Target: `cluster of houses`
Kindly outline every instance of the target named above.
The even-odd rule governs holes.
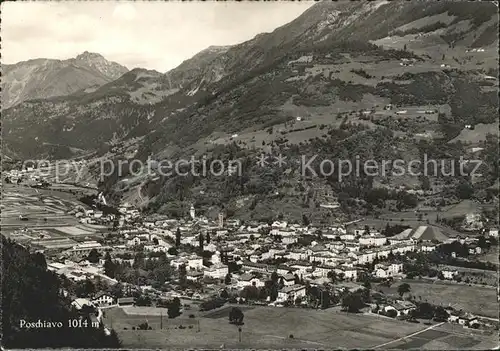
[[[129,204],[124,204],[118,208],[118,215],[109,213],[105,215],[103,211],[96,209],[85,209],[81,206],[78,206],[67,213],[73,215],[78,219],[80,223],[102,225],[108,225],[112,224],[121,227],[134,223],[140,218],[140,211]],[[104,198],[100,193],[99,202],[106,204]]]
[[[198,216],[192,207],[189,219],[145,218],[132,224],[125,222],[116,229],[118,241],[105,245],[95,241],[82,242],[65,251],[80,260],[48,263],[48,268],[75,281],[98,277],[114,281],[105,276],[103,254],[98,263],[92,264],[85,259],[92,250],[102,253],[109,251],[114,261],[133,261],[132,257],[139,249],[151,257],[153,253],[164,252],[174,270],[185,267],[187,281],[202,283],[205,288],[207,279],[219,287],[215,290],[229,288],[234,292],[253,286],[259,288],[265,286],[275,272],[279,276],[280,286],[275,304],[296,300],[306,296],[306,283],[319,286],[334,279],[347,283],[356,281],[361,272],[383,279],[403,277],[403,264],[396,258],[409,252],[427,252],[435,250],[441,244],[464,239],[447,237],[435,227],[425,226],[405,230],[397,235],[388,238],[372,228],[341,225],[327,228],[321,228],[278,221],[271,223],[242,223],[238,220],[225,220],[222,214],[216,222]],[[114,300],[110,295],[102,294],[88,299],[93,306],[105,306],[128,303]],[[386,309],[396,309],[398,315],[407,313],[412,307],[404,301],[382,307]],[[133,219],[136,213],[132,207],[124,206],[118,210]],[[457,272],[445,269],[442,273],[445,279],[453,279]],[[229,263],[237,264],[238,270],[230,272]],[[97,211],[85,212],[85,216],[95,216]],[[129,253],[129,259],[122,258],[118,253]],[[199,250],[201,234],[203,238],[203,250]],[[203,299],[206,294],[197,292],[198,298]],[[191,246],[191,250],[183,251],[185,246]],[[201,252],[209,252],[208,261],[206,256]],[[185,297],[182,291],[179,296]]]
[[[391,314],[396,318],[402,318],[411,316],[412,312],[416,310],[417,306],[413,302],[399,299],[392,301],[393,302],[372,306],[372,312],[386,315],[390,315],[391,311],[395,311]],[[483,324],[481,320],[476,316],[461,309],[457,310],[450,306],[445,308],[447,318],[443,319],[450,323],[455,323],[459,325],[471,328],[476,328]]]
[[[36,185],[34,186],[42,186],[47,182],[44,177],[34,171],[37,170],[32,166],[28,166],[22,169],[13,169],[5,172],[4,179],[8,179],[12,183],[18,183],[26,181]]]
[[[413,229],[409,229],[394,237],[386,237],[376,230],[363,228],[348,229],[344,226],[331,227],[326,229],[277,221],[270,225],[266,223],[254,223],[242,225],[238,220],[224,222],[223,218],[216,223],[202,217],[198,218],[191,210],[191,220],[156,219],[145,219],[141,224],[121,226],[119,232],[121,243],[112,247],[102,245],[94,241],[81,243],[73,247],[70,251],[84,256],[94,249],[101,252],[110,250],[117,251],[131,250],[141,246],[145,253],[158,252],[168,252],[174,246],[178,229],[181,233],[180,244],[198,247],[200,232],[205,236],[204,250],[212,253],[212,266],[204,267],[202,258],[196,255],[169,255],[171,264],[176,268],[184,264],[189,272],[189,279],[193,280],[205,276],[221,279],[228,273],[227,266],[220,261],[221,250],[230,259],[239,264],[243,273],[259,272],[268,273],[277,270],[284,275],[288,273],[296,274],[304,279],[326,278],[331,271],[345,279],[356,280],[360,267],[378,261],[386,261],[390,256],[415,251],[427,252],[435,250],[441,243],[464,239],[447,237],[429,226],[423,226]],[[395,262],[377,264],[372,274],[377,277],[393,277],[402,274],[402,264]],[[129,207],[125,207],[119,211],[131,214]],[[268,264],[276,259],[283,263],[278,265]],[[472,245],[471,249],[476,253],[481,249]],[[307,241],[302,243],[303,238],[311,238]]]

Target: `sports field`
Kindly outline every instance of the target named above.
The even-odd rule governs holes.
[[[412,347],[425,347],[426,344],[439,341],[439,345],[450,345],[446,348],[454,348],[458,341],[454,341],[456,336],[438,324],[431,326],[398,321],[374,315],[352,314],[330,310],[319,311],[313,310],[286,308],[255,307],[244,310],[244,324],[241,328],[241,343],[239,339],[238,327],[228,323],[229,307],[224,307],[217,313],[209,313],[206,317],[188,318],[184,315],[170,321],[165,315],[162,324],[163,329],[159,329],[160,325],[159,316],[146,316],[128,315],[118,308],[106,311],[105,323],[114,327],[123,343],[123,347],[136,348],[221,348],[288,348],[391,348],[402,343],[407,343]],[[491,337],[468,335],[460,335],[462,342],[469,349],[480,344],[481,339],[485,342],[481,345],[495,345],[495,340]],[[142,331],[130,330],[135,326],[147,320],[154,330]]]

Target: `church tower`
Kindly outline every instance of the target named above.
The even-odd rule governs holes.
[[[190,215],[193,221],[195,218],[195,209],[193,204],[191,204],[190,211]]]

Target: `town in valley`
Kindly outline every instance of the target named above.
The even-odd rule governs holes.
[[[362,218],[333,226],[313,226],[304,220],[292,222],[277,219],[269,222],[243,221],[221,212],[213,220],[199,214],[192,204],[178,219],[156,214],[145,215],[132,205],[124,203],[117,207],[108,205],[105,197],[95,188],[64,183],[49,183],[32,168],[5,172],[2,208],[3,235],[33,252],[45,254],[48,269],[67,281],[63,290],[76,310],[93,311],[92,324],[115,329],[123,343],[135,348],[145,343],[150,347],[159,347],[168,342],[176,346],[201,344],[199,333],[215,347],[220,345],[282,347],[325,347],[331,345],[348,348],[373,347],[414,347],[435,342],[436,338],[459,340],[468,344],[493,348],[498,328],[497,304],[498,228],[479,212],[466,213],[460,231],[421,219],[419,224],[407,225],[396,217],[383,222]],[[312,337],[309,328],[332,330],[328,336]],[[355,334],[356,338],[341,338],[334,330]],[[295,319],[303,320],[295,325],[288,322]],[[445,217],[448,210],[443,208],[440,216]]]
[[[369,1],[191,2],[2,2],[2,162],[1,185],[2,282],[1,345],[7,349],[352,349],[499,350],[499,107],[498,4],[492,1]]]

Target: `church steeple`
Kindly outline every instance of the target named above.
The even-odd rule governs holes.
[[[193,204],[191,204],[190,211],[190,215],[193,221],[195,218],[195,209]]]

